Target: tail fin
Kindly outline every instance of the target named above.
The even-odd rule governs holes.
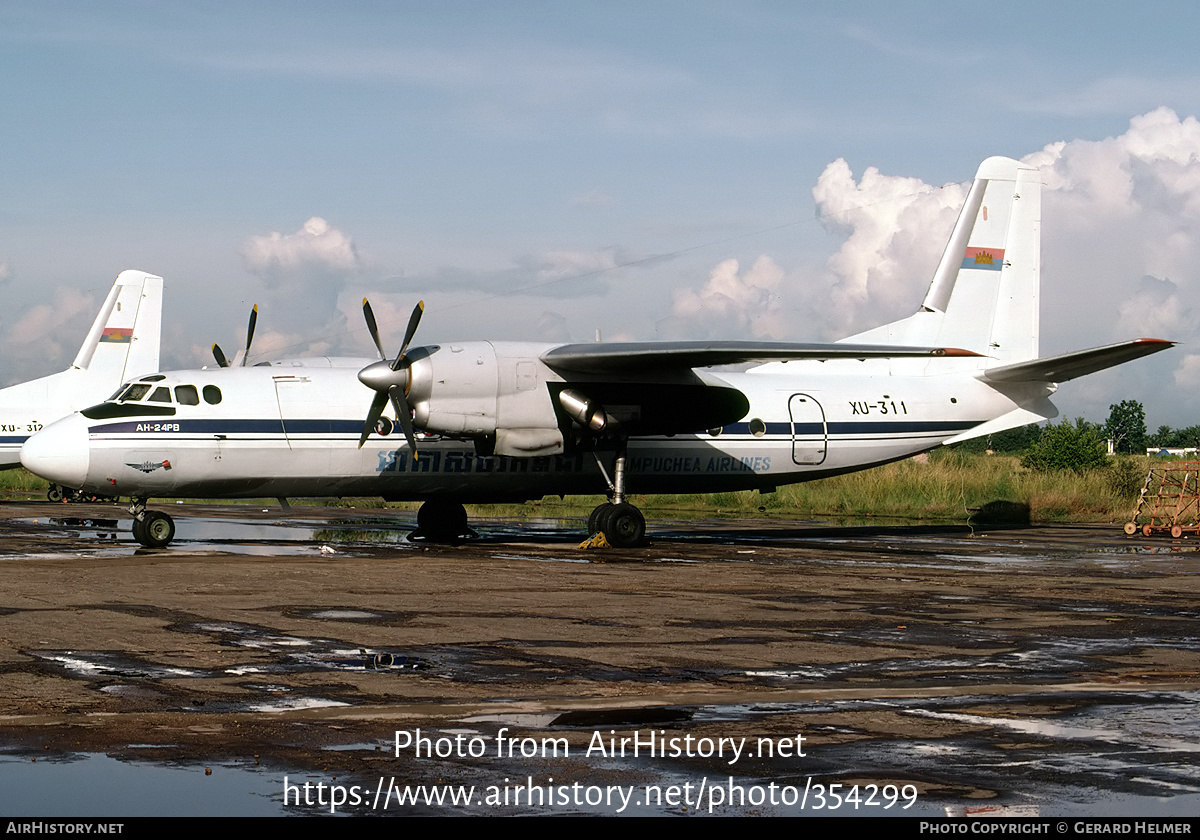
[[[163,278],[140,271],[127,270],[120,273],[76,357],[72,367],[102,375],[118,384],[138,375],[156,372],[159,366]]]
[[[1007,158],[993,157],[982,162],[920,310],[908,318],[843,340],[849,342],[961,347],[987,357],[986,366],[1005,365],[1038,357],[1039,321],[1041,183],[1038,170]]]

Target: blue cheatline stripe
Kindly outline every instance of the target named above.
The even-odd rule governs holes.
[[[362,420],[288,420],[286,427],[278,420],[265,419],[255,420],[180,420],[172,418],[145,418],[91,426],[88,431],[92,434],[148,434],[173,438],[230,434],[277,437],[286,431],[289,436],[304,434],[329,434],[357,438],[362,431]],[[791,438],[794,434],[812,437],[843,437],[870,434],[886,434],[894,437],[903,434],[922,434],[927,437],[960,432],[979,425],[984,420],[861,420],[821,424],[817,422],[768,422],[765,438]],[[721,428],[722,433],[751,435],[749,423],[737,422]],[[0,437],[0,444],[23,444],[27,437]]]
[[[282,435],[286,427],[279,419],[207,419],[143,418],[143,419],[93,425],[89,429],[90,434],[118,434],[225,435]],[[765,422],[765,437],[790,437],[794,435],[820,436],[934,434],[956,433],[978,426],[984,420],[939,421],[882,420],[834,422],[823,424],[816,422]],[[287,435],[342,435],[358,437],[362,429],[362,420],[298,419],[286,421]],[[723,427],[722,432],[729,435],[751,435],[749,423],[735,423]],[[23,443],[26,437],[0,437],[0,443]]]
[[[170,418],[145,418],[138,420],[89,426],[89,433],[147,433],[196,434],[282,434],[285,425],[278,419],[215,419],[193,420]],[[363,426],[363,420],[298,419],[285,421],[287,434],[360,434]]]
[[[972,428],[985,421],[979,420],[951,421],[918,421],[898,420],[896,421],[860,421],[832,422],[825,425],[818,422],[790,423],[766,423],[766,434],[787,436],[792,434],[803,435],[891,434],[947,432],[956,432]],[[728,434],[751,434],[748,422],[726,425],[722,432]]]
[[[28,438],[28,436],[2,436],[0,439],[0,445],[17,444],[23,444]]]

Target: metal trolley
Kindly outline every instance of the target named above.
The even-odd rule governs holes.
[[[1124,532],[1128,535],[1134,535],[1140,531],[1146,537],[1169,534],[1174,538],[1179,538],[1186,534],[1200,535],[1200,462],[1178,462],[1164,467],[1151,468],[1130,521],[1124,524]]]

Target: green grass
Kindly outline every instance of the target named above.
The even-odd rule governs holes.
[[[1049,522],[1080,521],[1125,521],[1135,505],[1137,492],[1148,468],[1144,459],[1131,459],[1121,470],[1109,468],[1082,474],[1071,472],[1036,472],[1023,468],[1018,457],[942,451],[925,460],[907,460],[864,471],[779,488],[774,494],[751,492],[648,497],[644,502],[646,510],[704,510],[730,514],[773,513],[802,517],[883,518],[914,520],[965,520],[973,510],[995,500],[1028,504],[1033,521]],[[1132,488],[1128,479],[1131,474],[1140,477]]]
[[[0,494],[12,496],[34,496],[44,500],[46,492],[49,486],[49,482],[35,476],[22,468],[0,471]]]

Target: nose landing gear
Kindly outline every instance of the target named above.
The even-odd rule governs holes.
[[[133,516],[132,531],[134,539],[146,548],[161,548],[167,546],[173,541],[176,531],[175,524],[171,516],[164,512],[145,510],[145,499],[139,499],[131,503],[129,510]]]

